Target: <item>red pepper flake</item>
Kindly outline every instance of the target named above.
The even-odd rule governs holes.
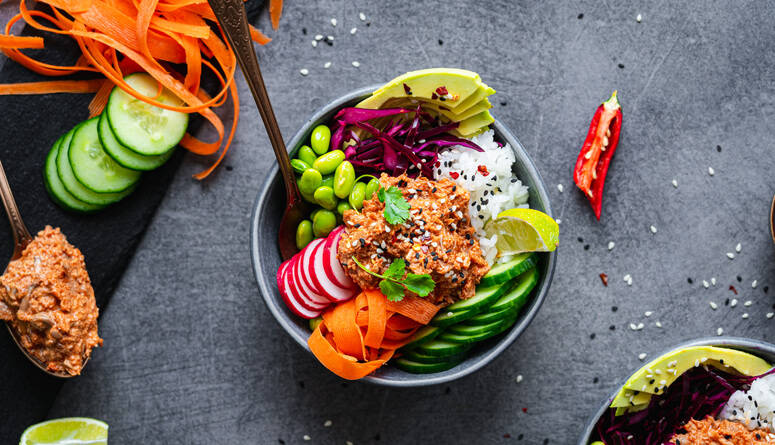
[[[445,86],[440,86],[442,87],[438,87],[435,91],[439,96],[445,96],[449,94],[448,91]]]
[[[477,169],[482,175],[486,177],[487,176],[489,175],[489,172],[486,166],[484,165],[479,165]]]
[[[438,95],[436,93],[432,93],[431,99],[432,98],[434,100],[438,99]]]
[[[527,413],[528,409],[529,408],[523,407],[525,408],[522,408],[523,413]]]
[[[503,439],[504,438],[508,439],[511,438],[511,435],[508,433],[507,433],[503,435]]]
[[[459,177],[459,173],[455,172],[450,172],[449,175],[454,179],[458,179]]]
[[[403,87],[406,95],[412,95],[412,92],[410,87],[405,83],[403,83]]]
[[[436,167],[440,167],[441,165],[440,161],[436,161],[435,166]]]
[[[729,290],[733,292],[736,295],[738,295],[738,291],[736,289],[733,285],[730,285],[729,288]]]
[[[603,273],[600,273],[599,276],[604,286],[608,287],[608,278],[607,274]]]

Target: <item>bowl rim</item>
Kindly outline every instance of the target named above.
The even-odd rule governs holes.
[[[395,387],[417,387],[435,385],[453,381],[475,372],[491,362],[514,342],[530,324],[543,304],[552,282],[557,260],[557,250],[547,254],[545,278],[533,298],[533,303],[520,320],[490,350],[478,357],[477,361],[453,373],[441,375],[431,374],[415,374],[413,379],[397,380],[371,375],[358,380],[382,386]],[[260,217],[273,183],[279,172],[276,160],[263,182],[253,205],[250,226],[250,249],[253,272],[262,298],[277,323],[304,349],[311,354],[306,339],[300,335],[286,318],[282,308],[271,296],[270,280],[263,276],[261,269],[262,261],[258,235]],[[532,159],[519,141],[494,115],[495,119],[491,126],[501,138],[510,144],[513,151],[525,160],[523,167],[534,180],[534,190],[544,205],[546,214],[553,216],[550,199],[543,180]],[[291,152],[307,135],[314,125],[333,110],[346,103],[370,94],[382,85],[378,84],[357,89],[338,97],[316,111],[296,132],[287,146]]]
[[[762,351],[771,354],[775,357],[775,344],[760,340],[741,337],[724,336],[722,337],[705,337],[689,340],[678,344],[663,351],[654,357],[659,357],[680,349],[697,346],[710,346],[725,347],[733,349],[739,349],[754,354],[758,351]],[[627,380],[645,365],[642,365],[626,376],[616,388],[602,403],[595,413],[588,420],[584,430],[583,430],[577,445],[589,445],[594,428],[598,420],[604,413],[608,409],[611,402],[618,394]],[[772,364],[775,360],[768,360]]]

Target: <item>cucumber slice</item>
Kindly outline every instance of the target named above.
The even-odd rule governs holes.
[[[90,213],[102,209],[104,206],[90,204],[79,200],[67,191],[59,177],[57,171],[57,157],[64,135],[57,140],[47,156],[45,163],[43,174],[44,178],[44,184],[50,196],[55,203],[64,209],[84,213]]]
[[[98,127],[98,131],[99,139],[106,153],[114,160],[123,167],[134,170],[145,171],[153,170],[163,165],[174,153],[174,148],[166,153],[161,155],[150,156],[140,155],[120,144],[114,135],[107,117],[107,113],[103,113],[99,118]]]
[[[410,360],[403,357],[397,359],[392,362],[396,367],[410,373],[419,374],[435,373],[451,369],[462,361],[462,359],[446,361],[435,363],[421,363]]]
[[[434,326],[443,327],[447,327],[460,322],[464,321],[473,317],[479,313],[479,310],[475,310],[451,311],[447,311],[446,308],[442,308],[436,316],[432,320],[430,324]]]
[[[416,348],[416,352],[427,355],[443,357],[450,356],[466,352],[470,347],[469,345],[438,340],[438,338],[427,343],[420,345]]]
[[[504,263],[497,264],[491,268],[489,272],[479,281],[479,286],[489,286],[506,282],[523,273],[536,264],[536,257],[534,253],[530,252],[515,255],[511,260]]]
[[[460,353],[444,356],[434,356],[420,353],[416,351],[410,351],[403,354],[402,358],[419,363],[423,363],[432,364],[444,362],[449,361],[460,360],[464,359],[467,355],[468,348],[466,350]]]
[[[441,341],[453,343],[457,343],[463,345],[479,342],[500,334],[512,326],[515,322],[517,318],[515,315],[498,322],[487,325],[489,330],[479,330],[469,329],[465,330],[465,333],[445,332],[439,336],[437,341]]]
[[[482,334],[490,331],[498,327],[502,320],[497,321],[482,325],[457,324],[448,328],[445,334],[448,333],[464,336],[475,337]]]
[[[105,112],[112,130],[120,144],[141,155],[161,155],[171,150],[181,141],[187,129],[189,114],[169,110],[150,105],[134,97],[117,87],[111,92]],[[146,73],[135,73],[124,78],[125,82],[137,92],[146,97],[155,97],[158,102],[175,106],[185,106],[183,102],[168,90],[164,89],[157,98],[158,88],[158,82]]]
[[[425,326],[417,331],[412,337],[410,341],[405,345],[404,345],[402,349],[410,349],[429,341],[436,337],[442,331],[439,327],[431,326]]]
[[[133,189],[131,188],[119,193],[97,193],[87,188],[77,180],[72,170],[69,158],[69,150],[73,136],[76,131],[82,124],[79,124],[64,136],[57,157],[57,173],[65,189],[73,195],[77,199],[86,203],[96,205],[108,205],[119,201],[129,194]]]
[[[511,315],[515,315],[519,310],[509,307],[502,310],[493,312],[489,311],[477,315],[469,319],[464,322],[465,325],[484,325],[499,321],[504,319]]]
[[[538,282],[538,270],[534,267],[521,275],[514,280],[515,285],[504,295],[491,306],[488,308],[488,312],[495,312],[509,308],[514,308],[519,309],[526,303],[529,295]]]
[[[85,121],[75,132],[69,146],[69,158],[71,167],[76,178],[82,184],[91,190],[98,193],[114,193],[124,191],[139,181],[141,173],[137,171],[127,169],[119,165],[109,156],[105,152],[99,139],[98,130],[98,117]]]
[[[440,310],[441,315],[437,315],[431,322],[432,325],[439,326],[448,326],[454,323],[460,322],[477,314],[497,300],[501,296],[509,289],[509,283],[484,287],[477,286],[475,297],[459,301]]]

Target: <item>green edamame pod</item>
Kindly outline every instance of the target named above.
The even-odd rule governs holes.
[[[334,150],[320,156],[313,162],[312,167],[318,170],[321,174],[326,175],[333,173],[336,169],[345,159],[345,153],[340,150]]]
[[[312,223],[313,231],[315,237],[322,237],[326,236],[335,228],[337,223],[335,215],[333,211],[321,209],[315,216]]]
[[[353,166],[350,162],[345,160],[336,169],[334,175],[334,181],[333,188],[336,196],[343,199],[349,196],[355,183],[355,170]]]
[[[321,173],[317,170],[313,168],[307,168],[302,174],[299,183],[299,188],[302,193],[313,194],[316,189],[321,185],[322,181],[322,177]]]
[[[334,184],[334,175],[325,175],[327,176],[323,176],[323,179],[321,183],[321,186],[325,186],[333,188]]]
[[[314,151],[308,145],[304,145],[299,148],[297,155],[297,158],[302,161],[311,166],[317,157]]]
[[[311,167],[310,165],[299,159],[292,159],[290,162],[291,166],[296,173],[301,174],[307,169]]]
[[[336,210],[339,215],[343,215],[346,210],[348,210],[352,209],[352,207],[349,203],[348,201],[340,201],[337,205]]]
[[[313,193],[308,193],[303,190],[302,191],[301,180],[300,178],[296,180],[297,186],[302,197],[305,201],[315,204]]]
[[[337,203],[337,199],[332,188],[327,186],[320,186],[315,190],[314,195],[315,202],[325,209],[330,210],[336,209]]]
[[[323,125],[318,125],[313,131],[311,135],[311,144],[313,151],[319,155],[322,155],[328,151],[330,143],[331,137],[331,131],[327,126]]]
[[[366,182],[365,196],[365,200],[367,200],[371,199],[378,190],[380,186],[380,183],[378,179],[374,178],[372,178],[367,184]]]
[[[309,220],[302,220],[297,227],[296,236],[296,245],[299,250],[303,249],[307,244],[313,240],[314,236],[313,237],[312,222]]]
[[[366,184],[359,182],[355,184],[348,198],[349,203],[353,209],[360,210],[362,207],[366,192]]]

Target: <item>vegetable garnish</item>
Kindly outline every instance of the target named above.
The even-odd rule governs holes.
[[[410,341],[412,334],[422,325],[430,321],[439,308],[426,300],[414,297],[406,297],[402,302],[391,302],[377,290],[366,290],[356,297],[326,310],[322,316],[323,320],[315,329],[307,341],[311,351],[325,367],[344,379],[354,380],[367,376],[392,358],[396,350]]]
[[[157,107],[185,113],[199,113],[215,128],[218,138],[213,142],[203,142],[187,134],[179,144],[198,155],[211,155],[221,151],[213,166],[193,176],[198,179],[206,178],[221,161],[230,146],[239,117],[239,105],[234,76],[236,68],[235,56],[223,37],[211,29],[218,29],[216,19],[209,5],[203,0],[41,0],[52,9],[53,14],[27,9],[26,2],[21,0],[19,13],[8,21],[0,38],[0,49],[11,59],[37,73],[48,76],[65,76],[81,72],[101,73],[105,79],[40,82],[0,85],[0,94],[44,94],[58,92],[84,93],[97,92],[89,108],[90,116],[99,115],[105,106],[107,97],[114,84],[136,99]],[[73,37],[83,54],[73,66],[52,65],[33,59],[19,50],[31,48],[43,48],[43,39],[38,37],[19,37],[11,34],[12,28],[20,20],[38,30]],[[140,94],[123,80],[125,76],[143,70],[184,102],[185,106],[174,106]],[[234,110],[234,119],[228,138],[221,118],[211,109],[221,106],[230,96]],[[220,84],[220,89],[214,96],[200,87],[203,69],[211,70]],[[270,15],[276,28],[282,8],[282,0],[272,0]],[[271,40],[251,26],[251,37],[259,44],[265,44]],[[171,64],[185,64],[180,71]]]
[[[384,215],[387,222],[391,224],[400,224],[406,221],[409,217],[409,212],[410,206],[408,202],[403,196],[401,191],[397,186],[392,186],[387,189],[380,187],[377,194],[379,201],[385,204]]]
[[[379,284],[380,288],[389,301],[401,301],[405,295],[405,290],[412,292],[421,297],[425,297],[433,291],[435,283],[429,274],[420,274],[406,273],[406,264],[404,260],[400,258],[393,261],[383,274],[379,274],[370,270],[363,265],[354,257],[352,257],[353,261],[362,269],[371,275],[382,279]]]
[[[611,97],[600,105],[596,111],[574,169],[574,181],[587,197],[598,220],[600,219],[602,204],[602,196],[607,172],[612,158],[617,147],[622,121],[622,111],[615,90]]]

